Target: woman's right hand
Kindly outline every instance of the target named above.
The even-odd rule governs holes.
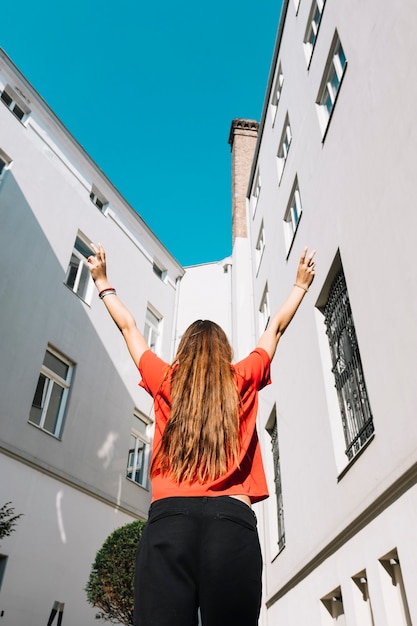
[[[106,288],[108,284],[106,266],[106,258],[104,249],[101,243],[99,243],[98,246],[91,244],[91,246],[95,254],[94,256],[92,255],[87,258],[87,262],[92,278],[96,285],[99,290]]]

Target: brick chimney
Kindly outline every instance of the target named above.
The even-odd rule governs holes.
[[[247,238],[246,210],[246,196],[256,143],[259,125],[258,121],[238,118],[232,121],[229,138],[232,154],[232,245],[237,237]]]

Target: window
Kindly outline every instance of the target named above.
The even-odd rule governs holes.
[[[324,319],[331,352],[332,368],[340,408],[346,448],[345,453],[349,461],[354,458],[374,433],[373,419],[367,393],[357,339],[352,314],[348,292],[343,269],[340,268],[331,285],[327,301],[324,310]]]
[[[0,149],[0,181],[2,180],[4,176],[12,161],[12,160],[4,151]]]
[[[167,274],[167,270],[162,268],[161,264],[158,262],[154,260],[153,263],[153,271],[158,278],[163,281],[165,280]]]
[[[255,177],[254,184],[253,184],[251,197],[252,211],[253,215],[255,214],[261,190],[261,180],[259,171],[258,171]]]
[[[73,364],[65,357],[61,355],[49,346],[46,351],[43,363],[36,388],[28,421],[58,438],[61,436],[65,409],[73,370]]]
[[[356,592],[355,596],[356,614],[358,621],[362,626],[374,626],[373,613],[369,594],[367,574],[365,569],[363,571],[352,577],[352,579],[355,584],[354,591]]]
[[[304,38],[304,46],[307,63],[310,62],[316,41],[324,7],[325,0],[313,0],[307,24],[307,26]]]
[[[262,222],[259,233],[256,245],[255,251],[256,265],[256,269],[258,270],[260,265],[265,247],[265,234],[263,222]]]
[[[162,321],[162,317],[152,308],[148,305],[146,312],[145,325],[144,332],[144,336],[151,350],[155,352],[158,350],[160,341],[160,336]]]
[[[97,207],[101,212],[105,209],[108,204],[108,202],[105,197],[101,194],[94,184],[90,193],[90,199]]]
[[[395,626],[412,626],[412,623],[402,571],[397,549],[394,549],[379,560],[383,568],[384,575],[381,580],[383,597],[387,613],[386,617],[389,624],[395,624]]]
[[[347,63],[346,57],[337,33],[336,33],[327,63],[317,99],[316,104],[323,136],[324,136],[329,121],[332,114],[341,83],[346,69]]]
[[[280,552],[285,546],[285,537],[284,518],[283,501],[281,481],[280,458],[278,442],[278,432],[276,407],[275,404],[268,421],[267,426],[267,430],[271,438],[271,442],[274,470],[274,476],[275,490],[277,505],[278,533],[278,547]]]
[[[268,324],[270,317],[269,294],[268,289],[268,285],[266,285],[264,291],[259,308],[259,317],[260,333],[262,333],[266,328]]]
[[[283,86],[284,80],[284,74],[283,76],[281,62],[278,67],[274,85],[272,90],[271,105],[272,124],[274,124]]]
[[[1,93],[0,97],[2,101],[12,112],[20,121],[24,121],[24,119],[30,112],[30,111],[13,89],[12,90],[8,85]]]
[[[143,415],[135,414],[135,420],[134,428],[131,432],[127,466],[127,478],[147,489],[148,483],[148,473],[150,453],[150,441],[147,432],[150,423]]]
[[[326,622],[322,622],[329,625],[336,624],[337,622],[337,626],[345,626],[346,622],[344,612],[343,599],[341,590],[340,586],[332,592],[321,599],[322,604],[326,608],[328,613]]]
[[[6,555],[0,554],[0,591],[4,577],[6,567],[8,558]]]
[[[282,176],[287,158],[291,143],[292,139],[292,134],[288,114],[287,115],[284,124],[283,130],[281,138],[279,145],[277,156],[278,170],[279,182]]]
[[[87,258],[94,253],[88,241],[80,236],[77,236],[75,242],[69,265],[66,273],[65,284],[82,299],[86,302],[90,302],[93,289],[93,284],[87,264]]]
[[[296,180],[286,212],[284,216],[284,227],[287,250],[287,255],[289,255],[302,213],[302,209],[300,193],[297,180]]]

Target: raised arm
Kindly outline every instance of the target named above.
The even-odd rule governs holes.
[[[136,366],[138,366],[140,358],[149,347],[145,339],[142,334],[138,329],[134,318],[130,312],[117,296],[114,289],[110,284],[107,278],[105,250],[102,245],[98,243],[98,246],[92,245],[95,255],[88,257],[87,262],[95,285],[109,313],[119,329],[122,333],[127,345],[130,354]]]
[[[290,323],[308,290],[314,278],[315,272],[315,261],[313,260],[315,255],[315,249],[309,255],[307,246],[303,251],[299,264],[295,283],[286,300],[270,320],[267,328],[261,337],[258,343],[258,347],[264,348],[268,353],[271,359],[273,358],[279,341],[282,335]]]

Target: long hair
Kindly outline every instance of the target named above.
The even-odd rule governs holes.
[[[232,349],[223,330],[215,322],[198,320],[187,329],[182,338],[172,367],[171,392],[171,412],[158,449],[151,464],[151,477],[158,472],[167,473],[177,482],[185,481],[202,483],[213,480],[225,474],[233,463],[238,463],[239,446],[239,421],[238,414],[239,396],[231,367]]]

